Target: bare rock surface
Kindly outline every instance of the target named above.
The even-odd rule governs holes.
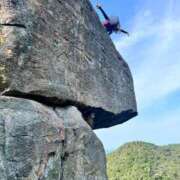
[[[102,145],[87,123],[83,120],[81,114],[76,107],[56,108],[48,107],[34,101],[24,99],[8,97],[1,97],[0,100],[0,179],[3,180],[107,180],[106,171],[105,153]]]
[[[105,31],[91,5],[88,0],[20,0],[1,0],[0,5],[0,91],[5,95],[35,99],[41,102],[50,104],[61,105],[69,104],[77,107],[91,126],[94,129],[110,127],[124,122],[137,115],[136,103],[135,98],[132,77],[128,66],[116,50],[111,40]]]
[[[110,38],[101,24],[97,15],[88,0],[0,0],[0,180],[107,180],[106,169],[106,162],[104,149],[100,141],[93,132],[93,129],[106,128],[122,123],[137,115],[137,110],[132,77],[128,66],[115,48]]]

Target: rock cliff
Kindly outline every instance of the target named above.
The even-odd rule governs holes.
[[[132,77],[128,66],[116,50],[111,40],[105,31],[91,5],[88,0],[1,0],[0,5],[0,108],[0,180],[37,180],[41,179],[58,180],[107,180],[106,171],[104,150],[102,145],[91,129],[107,128],[124,122],[137,115],[136,103],[135,98]]]
[[[70,1],[58,0],[35,0],[5,0],[1,1],[0,22],[2,25],[0,30],[1,36],[0,66],[1,68],[1,91],[6,90],[4,94],[8,95],[28,97],[41,101],[58,105],[64,105],[69,104],[76,105],[84,115],[85,119],[91,119],[91,125],[94,129],[112,126],[123,122],[136,115],[136,105],[131,74],[128,67],[116,50],[110,39],[105,32],[96,14],[87,0]]]
[[[0,180],[38,180],[42,179],[51,180],[94,180],[106,180],[105,159],[103,147],[101,143],[86,122],[82,118],[81,114],[75,107],[57,108],[48,107],[34,101],[24,99],[7,97],[1,97],[0,110],[0,162]]]

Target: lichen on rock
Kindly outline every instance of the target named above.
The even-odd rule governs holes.
[[[0,62],[0,91],[6,90],[5,89],[8,85],[7,86],[7,81],[6,72],[5,65],[2,65]]]

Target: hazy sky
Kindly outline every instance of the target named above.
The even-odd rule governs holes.
[[[162,144],[180,143],[180,0],[160,0],[156,1],[150,0],[101,0],[100,2],[109,15],[119,15],[122,27],[130,32],[131,36],[127,37],[122,35],[113,35],[112,38],[117,48],[121,54],[128,63],[131,69],[133,75],[135,86],[135,90],[137,99],[139,116],[121,125],[113,127],[109,129],[95,131],[96,133],[103,143],[105,147],[106,151],[110,151],[129,141],[134,141],[138,140],[145,141],[161,145]],[[93,0],[92,2],[94,6],[97,1]],[[102,16],[99,14],[102,20]]]

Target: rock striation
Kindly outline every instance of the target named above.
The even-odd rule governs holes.
[[[110,38],[102,26],[96,14],[88,0],[1,0],[0,3],[0,180],[107,180],[106,169],[106,162],[104,149],[100,141],[93,132],[94,129],[107,128],[124,122],[137,115],[137,110],[132,77],[128,66],[116,50]]]
[[[4,0],[0,2],[0,40],[0,90],[5,95],[35,99],[44,103],[45,100],[47,104],[63,105],[70,104],[76,106],[82,112],[84,117],[89,123],[93,129],[105,128],[122,123],[137,115],[137,111],[132,78],[128,66],[116,50],[112,42],[102,26],[97,16],[88,0],[79,0],[75,1],[69,0],[44,0]]]

